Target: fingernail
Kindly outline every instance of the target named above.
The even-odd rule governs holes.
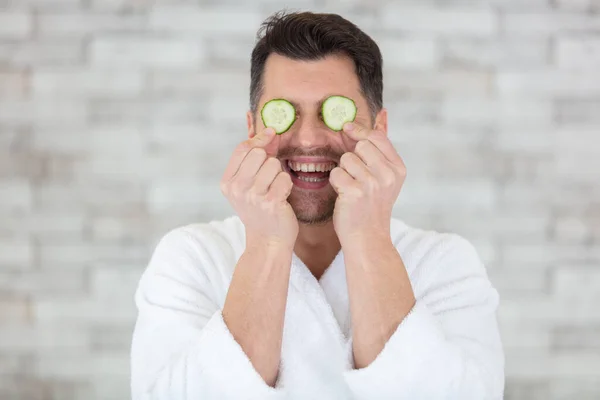
[[[269,127],[270,128],[268,128],[264,131],[265,135],[270,136],[274,134],[275,134],[275,130],[274,129]]]
[[[354,125],[351,123],[346,123],[344,127],[345,130],[349,132],[353,131],[354,129]]]

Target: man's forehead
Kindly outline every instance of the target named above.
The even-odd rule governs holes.
[[[318,104],[331,95],[344,95],[350,97],[356,97],[360,92],[360,87],[357,75],[354,70],[354,65],[350,58],[333,55],[317,60],[295,60],[276,54],[271,54],[267,60],[263,77],[263,93],[269,97],[282,97],[299,104],[305,103]]]

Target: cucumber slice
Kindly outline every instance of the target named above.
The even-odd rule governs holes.
[[[349,122],[353,122],[356,116],[357,110],[356,106],[353,100],[343,96],[329,96],[323,103],[322,108],[322,114],[325,124],[334,131],[341,131],[345,123]]]
[[[279,135],[287,131],[292,126],[296,119],[296,111],[293,105],[285,99],[274,99],[267,102],[263,107],[261,111],[261,116],[264,126],[273,128],[278,135]]]

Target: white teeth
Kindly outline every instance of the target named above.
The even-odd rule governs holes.
[[[322,163],[318,164],[310,163],[299,163],[291,161],[288,161],[289,168],[295,171],[310,172],[326,172],[331,170],[335,167],[335,163]]]
[[[327,178],[319,178],[307,177],[301,176],[303,177],[298,177],[298,179],[303,181],[315,183],[316,182],[320,182],[325,180]]]

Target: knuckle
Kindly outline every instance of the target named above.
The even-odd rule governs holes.
[[[277,170],[281,170],[281,163],[278,159],[273,157],[269,157],[266,161],[266,164],[268,168]]]
[[[258,158],[266,158],[267,155],[265,150],[264,149],[259,147],[256,147],[252,149],[250,153],[254,156]]]
[[[340,165],[344,166],[349,164],[348,163],[353,159],[353,157],[352,153],[346,152],[348,153],[344,153],[340,158]]]
[[[355,147],[355,151],[364,151],[368,145],[368,140],[364,139],[357,142]]]

